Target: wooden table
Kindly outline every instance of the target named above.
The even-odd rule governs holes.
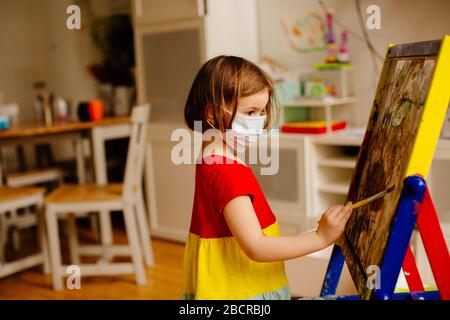
[[[96,177],[96,182],[105,184],[107,182],[105,161],[104,146],[100,143],[107,140],[112,139],[129,136],[129,117],[114,117],[95,122],[71,122],[55,124],[48,126],[38,123],[28,123],[17,125],[5,130],[0,130],[0,147],[6,145],[12,145],[31,143],[48,142],[51,140],[71,140],[75,142],[75,151],[77,162],[77,171],[78,177],[81,183],[85,183],[84,163],[82,160],[82,151],[81,140],[83,132],[87,132],[91,131],[91,136],[93,149],[94,165]],[[0,178],[1,176],[1,162],[0,164]]]
[[[127,117],[120,117],[106,118],[102,120],[94,122],[93,121],[83,122],[78,121],[74,122],[59,123],[47,126],[40,123],[26,123],[13,126],[5,130],[0,130],[0,142],[4,142],[5,140],[12,139],[25,138],[37,136],[59,134],[73,132],[79,132],[85,130],[89,130],[95,127],[101,127],[119,125],[128,124],[130,121],[130,117],[126,116]]]
[[[99,184],[107,184],[107,174],[105,148],[105,141],[115,139],[126,137],[130,136],[130,117],[113,117],[94,122],[71,122],[55,124],[47,126],[40,123],[26,123],[11,127],[5,130],[0,130],[0,148],[7,145],[18,145],[30,143],[38,143],[54,141],[62,141],[67,142],[68,140],[73,141],[76,160],[77,172],[79,183],[86,183],[86,179],[82,146],[82,139],[84,134],[90,134],[95,174],[95,181]],[[100,212],[100,222],[102,242],[106,244],[112,243],[112,236],[109,212]],[[0,160],[0,185],[2,182],[2,169]]]

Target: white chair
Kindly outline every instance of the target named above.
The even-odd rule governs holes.
[[[4,186],[0,186],[0,243],[4,244],[6,242],[6,238],[8,226],[6,216],[8,213],[16,211],[21,208],[29,207],[34,205],[37,206],[38,235],[41,251],[41,252],[10,262],[5,262],[4,245],[0,245],[0,278],[4,277],[16,272],[38,265],[43,265],[45,274],[49,274],[48,254],[46,237],[45,232],[45,224],[42,210],[44,197],[44,189],[40,188],[13,188]]]
[[[146,142],[149,105],[133,107],[131,119],[131,132],[127,158],[124,183],[120,184],[94,185],[63,185],[52,192],[45,198],[46,208],[46,215],[53,285],[54,290],[62,290],[63,286],[62,278],[67,266],[63,266],[61,260],[60,243],[58,233],[58,218],[64,215],[68,215],[68,232],[71,263],[80,266],[81,276],[106,275],[130,273],[135,274],[137,284],[143,284],[147,281],[143,262],[150,266],[154,263],[153,254],[142,190],[142,177]],[[107,245],[101,245],[79,246],[76,232],[75,215],[89,211],[106,211],[123,210],[126,230],[129,246]],[[100,259],[98,263],[92,264],[80,264],[80,255],[103,255],[102,254],[131,255],[132,263],[117,263],[104,261]]]
[[[44,168],[29,170],[22,172],[11,172],[5,174],[5,185],[12,187],[28,187],[50,182],[58,182],[60,185],[63,181],[63,170],[55,167]],[[19,250],[20,244],[19,230],[31,227],[36,225],[36,217],[33,212],[26,211],[23,215],[18,215],[17,211],[13,211],[6,219],[7,226],[13,228],[13,234],[12,232],[14,248]],[[18,125],[19,107],[18,103],[12,103],[0,106],[0,114],[3,115],[9,116],[12,125]],[[16,145],[16,150],[18,161],[21,162],[20,150]],[[0,241],[0,247],[6,245]]]

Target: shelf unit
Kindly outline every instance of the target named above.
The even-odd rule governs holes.
[[[344,203],[349,187],[359,151],[363,136],[347,136],[344,138],[337,139],[336,134],[333,135],[321,136],[311,138],[310,148],[311,192],[311,208],[308,219],[310,227],[313,227],[323,211],[335,204]]]
[[[322,185],[319,184],[318,189],[319,192],[324,193],[330,193],[340,195],[347,195],[349,185],[347,180],[335,180]]]
[[[357,102],[357,97],[348,97],[346,98],[335,98],[313,99],[307,99],[305,98],[282,102],[283,107],[326,107],[326,106],[330,107],[342,105]]]
[[[302,97],[297,99],[281,101],[280,104],[281,109],[280,115],[281,119],[280,123],[286,123],[286,108],[308,108],[311,112],[310,117],[316,120],[319,119],[324,119],[327,124],[327,132],[332,132],[331,128],[333,119],[339,119],[332,116],[338,112],[338,107],[346,107],[350,106],[358,101],[357,97],[353,96],[349,89],[349,78],[348,73],[355,69],[352,67],[342,67],[344,68],[329,70],[301,71],[296,74],[299,80],[303,77],[310,77],[314,74],[327,74],[325,73],[337,74],[339,79],[339,97],[327,97],[316,99],[311,99]],[[347,114],[341,118],[350,119],[352,113],[348,110]],[[320,111],[324,113],[324,116],[319,114]]]
[[[283,124],[285,121],[285,108],[307,108],[314,109],[323,108],[325,115],[325,120],[327,124],[327,132],[331,132],[332,123],[333,119],[333,111],[333,107],[344,106],[349,105],[358,101],[356,97],[348,97],[346,98],[335,98],[313,99],[298,99],[290,101],[286,101],[281,103],[281,120]],[[321,117],[311,109],[312,112],[311,117]]]
[[[356,158],[351,156],[341,155],[343,156],[330,157],[319,159],[317,163],[318,166],[322,167],[343,168],[352,169],[355,167],[356,163]]]
[[[308,223],[308,229],[317,226],[317,221],[323,211],[333,205],[344,204],[354,168],[356,164],[357,152],[364,136],[348,135],[349,130],[345,132],[325,135],[320,137],[312,137],[309,142],[310,150],[310,183],[311,189],[310,193],[311,208],[306,219]],[[450,139],[440,139],[437,146],[427,180],[427,184],[433,197],[439,216],[441,226],[448,245],[450,249],[450,201],[445,186],[450,178]],[[419,235],[415,231],[411,243],[421,276],[426,285],[435,285],[433,276]]]

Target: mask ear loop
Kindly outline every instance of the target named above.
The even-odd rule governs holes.
[[[233,115],[233,113],[227,109],[223,107],[222,107],[224,111],[231,115]]]
[[[207,123],[213,128],[217,130],[215,127],[215,126],[212,125],[209,120],[206,120]]]
[[[224,111],[231,115],[233,115],[233,113],[227,109],[223,107],[222,107]],[[214,125],[211,124],[209,120],[206,120],[207,123],[213,128],[217,130]]]

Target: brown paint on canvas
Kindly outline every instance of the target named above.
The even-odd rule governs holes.
[[[367,268],[371,265],[380,266],[390,231],[390,227],[402,189],[402,183],[410,158],[415,137],[419,126],[425,100],[427,96],[435,64],[435,60],[429,57],[410,57],[406,58],[390,58],[386,59],[363,143],[348,194],[348,200],[354,203],[381,191],[394,184],[396,188],[386,197],[354,210],[353,214],[346,227],[344,236],[339,242],[357,289],[364,299],[369,299],[372,292],[367,285]]]

